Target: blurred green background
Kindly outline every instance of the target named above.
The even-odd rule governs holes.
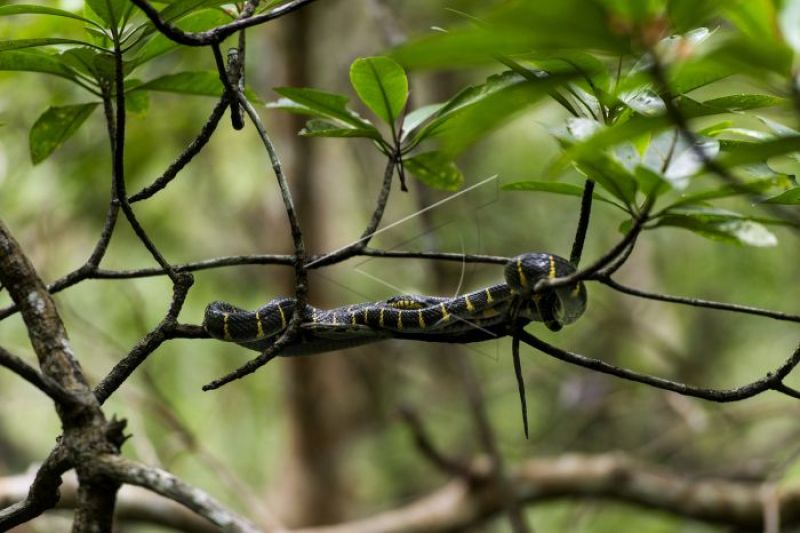
[[[201,392],[202,385],[243,363],[255,354],[214,340],[177,340],[162,345],[106,405],[106,413],[127,419],[132,436],[123,453],[169,470],[257,520],[255,501],[291,523],[303,525],[364,516],[405,503],[447,482],[414,448],[410,432],[395,413],[403,405],[416,409],[443,453],[466,459],[482,451],[466,400],[458,360],[467,359],[477,373],[500,448],[508,464],[576,452],[626,451],[639,459],[687,473],[794,484],[800,444],[799,403],[772,393],[731,405],[715,405],[574,368],[522,347],[532,437],[523,436],[508,339],[468,347],[393,341],[294,362],[279,358],[254,375],[213,392]],[[0,73],[0,216],[15,234],[46,281],[55,279],[86,261],[102,226],[110,188],[110,157],[101,110],[51,158],[33,167],[28,152],[28,130],[46,107],[94,100],[62,80],[35,74]],[[468,186],[496,174],[498,179],[378,235],[374,247],[508,255],[540,250],[568,256],[577,219],[578,199],[531,192],[501,192],[500,184],[540,177],[560,148],[549,133],[567,114],[547,100],[521,114],[458,159]],[[648,373],[705,386],[733,387],[760,377],[783,361],[797,344],[796,326],[764,319],[638,300],[590,283],[588,312],[578,323],[554,335],[535,324],[528,327],[559,346]],[[164,192],[134,207],[142,223],[170,263],[181,263],[224,255],[292,252],[288,228],[275,182],[252,126],[233,132],[226,116],[209,145]],[[453,10],[477,13],[487,2],[438,0],[377,3],[359,0],[329,0],[248,33],[247,82],[265,102],[277,98],[270,88],[290,84],[301,53],[309,86],[352,95],[346,71],[354,58],[381,54],[396,33],[414,35],[462,20]],[[674,228],[646,233],[617,279],[640,288],[797,312],[797,236],[778,227],[778,247],[751,248],[710,241]],[[301,201],[300,212],[312,253],[335,249],[356,239],[368,219],[380,185],[384,164],[366,140],[296,139],[297,122],[283,112],[260,108]],[[165,314],[171,294],[168,279],[146,278],[117,281],[89,280],[56,296],[77,355],[94,384]],[[389,297],[399,292],[450,295],[499,281],[502,267],[401,259],[356,258],[311,274],[312,304],[327,307]],[[148,111],[129,115],[125,168],[131,193],[154,180],[199,130],[215,99],[151,93]],[[60,430],[51,402],[10,373],[0,371],[0,474],[18,474],[46,456]],[[615,532],[728,531],[662,513],[605,502],[575,500],[533,505],[525,510],[536,531]],[[285,267],[247,266],[198,272],[180,321],[199,324],[206,303],[220,298],[249,309],[290,291],[291,271]],[[410,74],[414,106],[439,101],[501,69]],[[3,39],[49,36],[82,36],[81,24],[41,16],[0,20]],[[153,266],[153,261],[122,220],[102,266],[123,269]],[[591,261],[619,239],[620,214],[600,203],[595,208],[584,257]],[[384,220],[388,224],[448,195],[411,181],[408,194],[395,187]],[[144,69],[143,79],[175,71],[213,69],[209,51],[187,49],[162,57]],[[0,322],[0,344],[34,361],[21,320],[16,316]],[[19,531],[67,531],[65,515],[40,518]],[[304,506],[304,490],[328,492],[331,502],[318,515]],[[507,520],[499,518],[480,527],[487,531],[508,531]],[[567,172],[562,179],[580,185],[579,174]],[[126,526],[124,531],[157,531],[154,527]],[[714,86],[722,94],[740,79]],[[730,205],[750,209],[747,201],[734,199]],[[8,294],[0,291],[0,306],[9,304]]]

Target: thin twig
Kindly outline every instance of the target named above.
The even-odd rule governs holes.
[[[674,392],[687,396],[695,397],[715,402],[730,402],[743,400],[760,394],[768,390],[778,390],[782,385],[782,381],[800,362],[800,345],[795,351],[779,368],[760,379],[739,387],[730,389],[719,389],[699,387],[644,374],[620,367],[595,359],[561,349],[547,343],[525,331],[520,331],[519,334],[522,341],[542,352],[562,361],[627,380],[645,384],[657,388]]]
[[[397,411],[398,415],[407,425],[413,436],[416,447],[429,462],[441,471],[457,477],[469,479],[473,479],[473,472],[468,464],[459,461],[451,458],[443,454],[437,449],[420,418],[417,411],[409,406],[401,406]]]
[[[594,180],[586,179],[582,196],[578,225],[576,231],[570,256],[570,262],[577,268],[580,262],[581,257],[589,225],[592,206],[594,186],[595,184]]]
[[[313,258],[306,264],[306,268],[317,268],[335,263],[360,254],[365,250],[378,228],[382,219],[389,197],[395,169],[399,167],[399,156],[395,155],[388,158],[381,187],[374,211],[367,225],[360,238],[349,245],[317,258]]]
[[[152,183],[130,197],[128,202],[133,203],[147,199],[166,187],[177,175],[207,144],[218,125],[229,103],[229,99],[227,94],[222,96],[215,106],[203,127],[198,135],[164,172]]]
[[[114,48],[115,68],[114,88],[116,113],[115,124],[116,128],[113,143],[112,175],[115,187],[116,200],[119,204],[134,232],[145,247],[156,261],[166,272],[173,282],[177,284],[177,274],[164,258],[138,221],[127,198],[124,170],[124,156],[126,125],[125,92],[124,79],[124,69],[122,53],[119,43],[117,41]]]
[[[623,285],[617,282],[610,277],[603,275],[592,278],[617,291],[634,296],[648,299],[703,308],[707,308],[766,317],[781,321],[800,322],[800,315],[792,314],[760,308],[753,307],[737,304],[732,304],[695,298],[674,296],[646,291]]]
[[[586,268],[579,270],[567,276],[553,278],[543,279],[537,282],[534,291],[539,292],[548,288],[562,287],[591,278],[601,270],[616,261],[627,252],[628,248],[638,237],[648,219],[648,217],[653,205],[652,199],[648,198],[640,213],[636,216],[632,227],[618,243],[602,256]]]
[[[21,358],[0,347],[0,366],[7,368],[19,376],[24,380],[33,385],[57,403],[68,404],[76,400],[70,393],[49,377],[42,374],[36,369]]]
[[[257,112],[238,88],[234,88],[239,102],[253,123],[269,157],[273,171],[276,177],[290,226],[295,252],[294,256],[295,286],[295,309],[287,327],[279,338],[266,350],[256,357],[234,371],[205,385],[202,390],[206,391],[213,390],[252,373],[278,355],[283,347],[294,341],[299,331],[299,327],[304,318],[307,294],[307,278],[305,248],[302,232],[296,213],[293,201],[281,162],[269,136]]]
[[[117,363],[114,367],[101,381],[94,389],[94,393],[99,402],[103,403],[125,382],[141,363],[165,341],[176,336],[170,335],[177,329],[177,317],[181,310],[188,292],[193,283],[191,274],[181,273],[173,287],[173,296],[168,312],[156,328],[151,331],[141,340],[137,343],[127,356]]]
[[[57,504],[59,499],[59,488],[62,474],[72,467],[62,446],[57,446],[45,461],[38,469],[25,499],[0,511],[0,531],[5,531],[32,520]]]

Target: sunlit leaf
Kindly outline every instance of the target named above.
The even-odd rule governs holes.
[[[715,209],[684,209],[671,211],[657,221],[657,226],[671,226],[684,228],[704,237],[731,243],[762,247],[775,246],[777,242],[777,237],[762,224],[736,213]]]
[[[655,92],[648,88],[642,87],[637,90],[626,92],[619,95],[619,99],[632,109],[641,115],[646,116],[656,116],[664,113],[665,109],[665,105],[662,99]]]
[[[54,107],[50,107],[36,121],[30,131],[29,140],[31,159],[34,164],[40,163],[50,155],[62,144],[73,135],[91,114],[98,104],[94,103]]]
[[[385,57],[379,57],[360,58],[355,60],[350,67],[350,79],[353,87],[363,103],[388,124],[394,124],[403,111],[408,97],[408,81],[404,69],[392,59]]]
[[[785,40],[796,52],[800,53],[800,1],[796,0],[784,0],[779,17],[779,22],[782,33]]]
[[[447,155],[437,151],[431,151],[414,156],[405,160],[404,161],[405,168],[422,182],[430,187],[442,190],[453,191],[460,189],[463,185],[464,179],[463,175],[453,161]]]
[[[719,150],[719,141],[712,139],[703,139],[694,147],[690,146],[684,137],[675,132],[664,132],[654,137],[650,143],[642,159],[643,165],[662,176],[675,188],[682,189],[689,185],[689,177],[700,171],[705,165],[704,161],[696,151],[701,151],[709,161],[717,157]]]
[[[435,114],[440,111],[445,104],[443,103],[439,103],[421,107],[409,113],[404,117],[401,139],[404,140],[408,137],[414,134],[416,129],[429,119]]]

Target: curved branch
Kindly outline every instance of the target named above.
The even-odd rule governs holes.
[[[567,276],[541,280],[537,282],[534,291],[539,292],[548,288],[563,287],[592,277],[606,267],[613,264],[617,269],[621,264],[618,259],[629,255],[629,249],[636,240],[643,229],[644,224],[648,221],[648,217],[653,205],[653,200],[648,198],[640,213],[636,217],[633,225],[623,238],[616,245],[590,265]]]
[[[129,202],[132,203],[147,199],[166,187],[177,175],[206,145],[215,131],[229,104],[229,99],[226,93],[219,100],[198,135],[164,172],[152,183],[133,195],[129,197]]]
[[[800,322],[800,315],[796,315],[787,313],[737,304],[733,304],[693,298],[673,296],[641,290],[623,285],[617,282],[611,278],[603,275],[592,278],[599,282],[619,292],[630,295],[642,298],[703,308],[708,308],[765,317],[783,321]]]
[[[225,531],[233,532],[252,533],[260,532],[259,528],[244,518],[239,516],[227,509],[205,492],[188,484],[164,470],[147,466],[118,456],[106,455],[97,457],[94,467],[104,475],[123,483],[143,487],[174,501],[190,509]]]
[[[0,531],[5,531],[34,519],[45,511],[54,507],[59,502],[59,488],[62,482],[62,474],[72,467],[65,454],[65,450],[58,445],[46,460],[38,469],[32,479],[25,484],[22,494],[12,494],[10,498],[3,498],[0,493],[0,504],[10,501],[19,501],[0,510]]]
[[[0,366],[4,367],[15,373],[23,379],[37,388],[57,403],[68,403],[73,401],[71,394],[50,378],[41,374],[38,370],[31,366],[21,358],[0,347]]]
[[[687,396],[695,397],[715,402],[730,402],[743,400],[757,395],[769,390],[775,390],[781,392],[782,381],[800,362],[800,345],[795,351],[779,368],[760,379],[740,387],[729,389],[719,389],[698,387],[637,372],[582,355],[561,349],[547,343],[525,331],[520,330],[518,333],[520,340],[544,353],[562,361],[627,380],[644,384],[657,388],[674,392]]]
[[[95,387],[94,393],[100,404],[104,403],[128,378],[144,360],[166,340],[175,336],[171,335],[177,328],[177,318],[182,308],[189,290],[193,283],[192,274],[184,273],[179,275],[177,282],[173,285],[173,297],[167,314],[157,327],[146,335],[130,352],[126,357],[119,361],[103,380]]]
[[[162,34],[175,42],[189,46],[203,46],[221,43],[227,37],[240,30],[265,23],[295,11],[314,1],[315,0],[294,0],[286,3],[268,12],[246,18],[240,18],[230,23],[202,32],[185,32],[162,18],[157,10],[146,0],[131,0],[133,4],[140,8]]]
[[[588,229],[592,207],[593,194],[595,183],[592,179],[586,179],[582,195],[581,202],[578,225],[576,231],[570,256],[570,261],[576,268],[580,262]]]

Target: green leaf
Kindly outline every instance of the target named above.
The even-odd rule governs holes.
[[[668,16],[675,29],[680,32],[695,28],[700,24],[707,24],[709,20],[716,15],[722,4],[729,0],[703,0],[703,2],[698,2],[695,0],[672,0],[667,3]]]
[[[620,163],[609,155],[605,153],[598,153],[592,156],[583,158],[575,162],[576,168],[588,178],[594,180],[607,191],[617,198],[623,201],[627,206],[634,203],[638,184],[633,174]]]
[[[800,205],[800,187],[795,187],[774,196],[768,198],[763,201],[764,203],[788,205]]]
[[[33,49],[28,50],[14,51],[7,51],[0,54],[0,71],[22,71],[46,73],[72,80],[76,79],[71,70],[65,66],[58,56],[47,53],[41,50]]]
[[[352,64],[350,70],[350,79],[352,85],[362,102],[378,116],[388,124],[393,125],[402,113],[408,99],[408,82],[404,69],[397,63],[388,57],[378,56],[379,57],[358,58]]]
[[[86,3],[97,16],[110,27],[117,27],[122,20],[126,9],[129,5],[127,0],[85,0]]]
[[[406,169],[417,177],[421,182],[430,187],[447,191],[454,191],[459,189],[463,186],[464,180],[463,174],[447,155],[437,151],[431,151],[414,156],[403,161]]]
[[[647,197],[656,197],[669,190],[671,184],[667,178],[660,173],[642,165],[637,165],[634,171],[634,175],[639,185],[639,187]]]
[[[787,103],[786,99],[770,95],[752,94],[739,94],[710,99],[702,102],[689,98],[684,97],[680,101],[680,107],[684,114],[690,117],[696,117],[722,113],[726,113],[739,112],[759,108],[781,105]]]
[[[684,228],[704,237],[714,240],[760,247],[775,246],[778,239],[761,223],[737,213],[719,209],[703,208],[684,208],[669,211],[658,219],[657,226],[670,226]]]
[[[131,91],[126,93],[125,106],[126,110],[130,113],[140,115],[144,115],[149,109],[149,94],[144,91]]]
[[[557,194],[578,197],[582,197],[584,188],[577,185],[565,183],[538,181],[520,181],[506,184],[502,186],[502,190],[513,191],[533,191]],[[619,207],[622,207],[618,204],[602,195],[597,192],[593,192],[593,199]]]
[[[704,57],[694,61],[682,62],[677,64],[671,73],[670,80],[670,86],[675,94],[683,94],[723,79],[735,74],[736,70],[729,65]]]
[[[113,82],[115,75],[116,63],[113,55],[105,51],[87,47],[79,47],[66,50],[59,55],[63,62],[74,69],[98,80],[104,80],[108,82]]]
[[[360,117],[353,111],[347,108],[348,99],[346,96],[308,88],[279,87],[273,90],[285,98],[267,104],[267,108],[279,109],[299,114],[308,115],[326,119],[333,119],[357,128],[367,129],[374,128],[370,122]]]
[[[547,77],[530,80],[511,71],[489,77],[486,83],[464,89],[451,99],[426,123],[415,131],[409,142],[413,146],[430,137],[440,138],[441,144],[440,149],[452,155],[458,154],[471,144],[488,134],[511,117],[524,111],[526,107],[541,100],[563,78]]]
[[[0,16],[4,16],[24,14],[42,14],[75,19],[90,24],[95,24],[94,22],[86,18],[64,10],[39,5],[21,4],[8,5],[0,6]]]
[[[735,152],[729,152],[720,158],[720,163],[727,166],[735,166],[749,163],[760,162],[772,157],[793,152],[800,151],[800,136],[796,136],[783,137],[762,142],[754,143],[741,143]]]
[[[76,132],[97,106],[97,103],[82,104],[48,108],[36,121],[30,131],[29,140],[31,159],[34,164],[38,164],[48,157],[62,144]]]
[[[757,194],[762,194],[771,189],[778,187],[784,188],[791,185],[791,181],[789,177],[784,175],[776,175],[774,174],[768,177],[755,179],[751,181],[742,183],[741,186],[726,185],[689,194],[682,195],[680,199],[676,201],[664,210],[670,210],[677,207],[692,204],[697,204],[710,200],[724,198],[746,194],[754,195]],[[769,171],[768,167],[765,172]]]
[[[369,138],[380,141],[382,138],[379,132],[374,127],[366,128],[342,127],[339,125],[320,119],[312,119],[307,122],[305,126],[299,133],[299,135],[311,137],[334,137],[357,138]]]
[[[520,2],[503,2],[501,8],[483,18],[480,25],[470,24],[449,29],[447,33],[438,33],[409,42],[394,50],[391,55],[405,66],[419,68],[449,68],[471,66],[495,62],[498,56],[513,57],[528,54],[531,50],[561,52],[568,50],[589,50],[606,52],[615,56],[629,49],[630,39],[613,25],[606,22],[614,18],[601,1],[573,0],[561,0],[557,2],[524,1]]]
[[[186,71],[160,77],[146,82],[136,87],[133,91],[152,91],[204,96],[218,97],[222,95],[224,88],[217,72],[213,71]],[[246,87],[245,95],[249,101],[260,104],[262,103],[258,96],[250,89]]]
[[[222,95],[224,88],[217,72],[213,71],[200,71],[198,72],[183,72],[162,76],[144,83],[136,88],[137,91],[144,90],[185,94],[205,96],[213,96],[217,97]]]
[[[161,17],[165,20],[170,21],[174,21],[184,17],[200,9],[217,7],[230,2],[230,0],[177,0],[169,3],[160,13]]]
[[[90,46],[89,44],[79,40],[62,38],[37,38],[33,39],[22,39],[6,41],[0,41],[0,52],[27,48],[31,48],[61,44],[75,44],[79,45]]]

